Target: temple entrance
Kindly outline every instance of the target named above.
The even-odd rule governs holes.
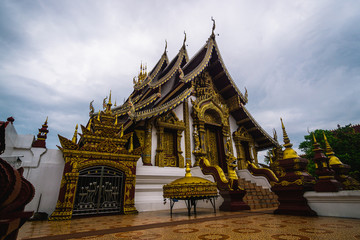
[[[227,172],[227,167],[225,158],[222,131],[221,127],[216,126],[214,125],[206,124],[205,127],[205,136],[207,157],[210,162],[213,166],[217,165],[221,167],[226,174]]]
[[[177,150],[176,145],[177,141],[176,136],[176,131],[173,131],[169,129],[165,129],[164,132],[164,165],[170,167],[177,167],[179,166],[177,156]]]
[[[122,207],[123,191],[125,179],[124,173],[116,169],[105,166],[96,166],[80,170],[79,175],[76,197],[73,211],[73,215],[85,215],[92,214],[113,213],[122,211]]]

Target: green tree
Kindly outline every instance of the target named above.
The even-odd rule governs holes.
[[[315,170],[314,164],[312,160],[314,156],[313,150],[313,138],[312,134],[314,133],[317,141],[325,151],[326,148],[323,133],[324,132],[330,145],[338,158],[345,164],[351,165],[351,170],[349,174],[358,179],[360,170],[360,133],[356,133],[350,124],[332,131],[318,129],[308,135],[304,136],[305,140],[301,144],[300,142],[299,148],[305,153],[305,157],[310,161],[308,168],[309,173],[314,174]]]

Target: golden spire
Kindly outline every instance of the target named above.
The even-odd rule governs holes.
[[[324,139],[326,147],[326,154],[327,156],[331,156],[335,154],[333,151],[333,150],[328,142],[327,138],[324,132],[323,133]]]
[[[48,121],[48,115],[44,123],[44,125],[47,125]]]
[[[311,134],[313,135],[314,144],[318,143],[317,142],[315,137],[315,133]]]
[[[112,106],[111,99],[111,89],[110,91],[108,104],[111,104]]]
[[[87,128],[87,130],[91,131],[91,128],[92,118],[90,118]]]
[[[327,140],[325,133],[323,131],[324,141],[325,139],[326,150],[326,154],[329,159],[329,165],[332,165],[343,164],[338,157],[336,157],[334,152]]]
[[[75,130],[72,140],[72,142],[76,144],[77,140],[77,136],[78,124],[77,124],[75,128]]]
[[[192,176],[189,163],[186,163],[186,172],[185,177],[192,177]]]
[[[100,121],[100,110],[99,110],[97,118],[98,121]]]
[[[118,123],[118,115],[116,113],[115,118],[115,125],[119,124]]]
[[[282,126],[283,132],[284,145],[285,149],[283,153],[283,159],[297,158],[299,157],[295,150],[292,149],[292,145],[288,136],[286,132],[285,127],[283,123],[282,118],[280,118]]]

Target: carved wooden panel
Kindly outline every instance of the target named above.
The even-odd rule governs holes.
[[[218,151],[219,147],[217,143],[217,131],[211,128],[206,128],[206,150],[208,159],[210,162],[212,166],[219,165],[219,155]]]
[[[175,137],[176,132],[172,131],[164,131],[164,166],[169,167],[176,167],[178,166],[177,161],[177,151],[175,145],[176,147],[176,135]]]

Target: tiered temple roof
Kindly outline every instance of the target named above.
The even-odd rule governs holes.
[[[239,125],[243,125],[256,141],[259,151],[279,144],[271,136],[264,131],[251,115],[245,107],[247,101],[247,90],[244,95],[237,87],[225,66],[215,39],[215,34],[212,34],[209,38],[204,46],[189,60],[185,45],[186,35],[185,36],[184,43],[175,57],[169,62],[167,57],[166,48],[160,59],[147,76],[143,80],[139,75],[138,80],[134,79],[134,89],[124,104],[112,109],[114,113],[118,116],[119,122],[125,123],[124,125],[127,129],[132,123],[151,118],[167,112],[176,107],[194,93],[193,80],[205,70],[209,72],[216,90],[222,97],[228,105],[231,114]]]

